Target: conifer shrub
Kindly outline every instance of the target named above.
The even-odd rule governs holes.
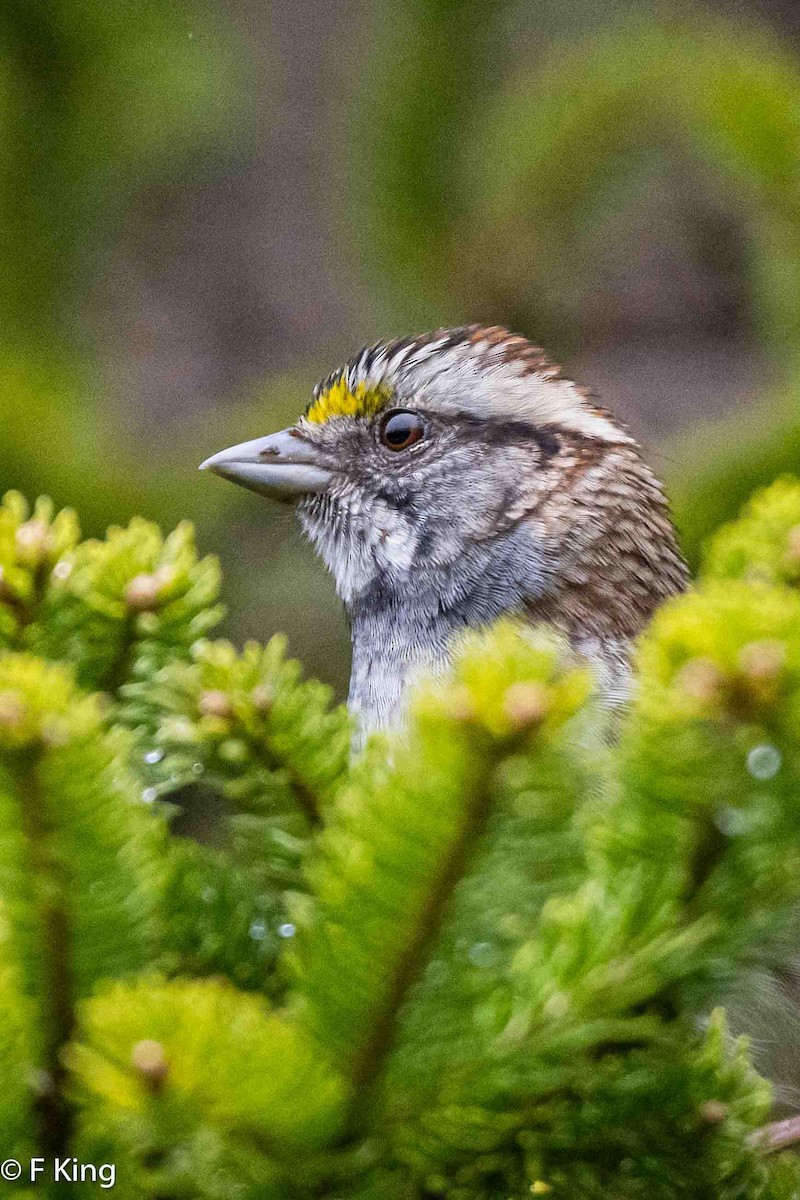
[[[451,677],[421,686],[406,730],[351,759],[349,719],[321,684],[305,680],[280,639],[241,650],[210,638],[220,615],[216,562],[198,557],[188,525],[167,536],[140,519],[98,541],[81,541],[76,516],[9,494],[0,509],[0,1127],[3,1157],[116,1164],[115,1193],[131,1200],[522,1200],[527,1196],[787,1200],[800,1194],[800,1166],[772,1125],[773,1088],[753,1070],[746,1042],[728,1034],[723,1007],[749,972],[784,970],[796,946],[800,867],[800,483],[781,479],[712,540],[697,589],[662,608],[639,648],[635,694],[619,728],[610,736],[588,674],[552,631],[521,632],[510,623],[463,639]],[[199,795],[219,804],[214,845],[182,836],[180,810]],[[58,1196],[65,1186],[44,1175],[0,1183],[3,1196]],[[97,1181],[73,1184],[74,1195],[97,1193]]]

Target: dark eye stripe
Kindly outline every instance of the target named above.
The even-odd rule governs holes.
[[[559,453],[562,447],[562,438],[558,431],[549,427],[518,420],[483,419],[464,414],[455,415],[449,413],[446,417],[442,415],[437,419],[457,427],[466,436],[477,442],[496,446],[511,445],[518,446],[533,441],[541,451],[542,459],[546,462]]]

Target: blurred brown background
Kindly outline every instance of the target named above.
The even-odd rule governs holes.
[[[0,121],[5,145],[0,180],[0,484],[77,506],[90,533],[139,512],[168,524],[186,515],[197,522],[201,546],[223,557],[231,635],[265,637],[279,627],[311,669],[341,687],[347,672],[347,633],[325,572],[300,541],[289,512],[195,472],[198,460],[222,446],[279,428],[303,409],[313,383],[368,340],[466,320],[502,321],[534,338],[632,424],[668,480],[689,554],[759,481],[798,467],[800,423],[795,401],[800,317],[800,7],[785,0],[743,0],[689,5],[586,1],[482,4],[474,0],[343,0],[297,5],[285,0],[147,0],[135,5],[98,5],[95,0],[30,0],[0,12]]]

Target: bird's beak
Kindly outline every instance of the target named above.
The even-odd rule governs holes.
[[[202,463],[199,469],[208,470],[252,490],[279,500],[291,502],[305,495],[327,491],[333,473],[319,465],[317,450],[293,427],[274,434],[242,443],[219,452]]]

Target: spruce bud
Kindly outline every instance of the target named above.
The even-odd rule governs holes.
[[[198,702],[198,710],[202,716],[226,719],[232,715],[232,710],[229,698],[223,690],[213,689],[201,692]]]
[[[151,1039],[144,1039],[135,1044],[132,1050],[130,1059],[131,1065],[142,1081],[147,1091],[154,1095],[162,1091],[168,1075],[169,1069],[163,1045],[158,1041]]]
[[[139,612],[150,612],[155,610],[158,606],[161,588],[160,582],[155,575],[142,573],[134,577],[127,586],[125,593],[125,600],[129,609]]]

